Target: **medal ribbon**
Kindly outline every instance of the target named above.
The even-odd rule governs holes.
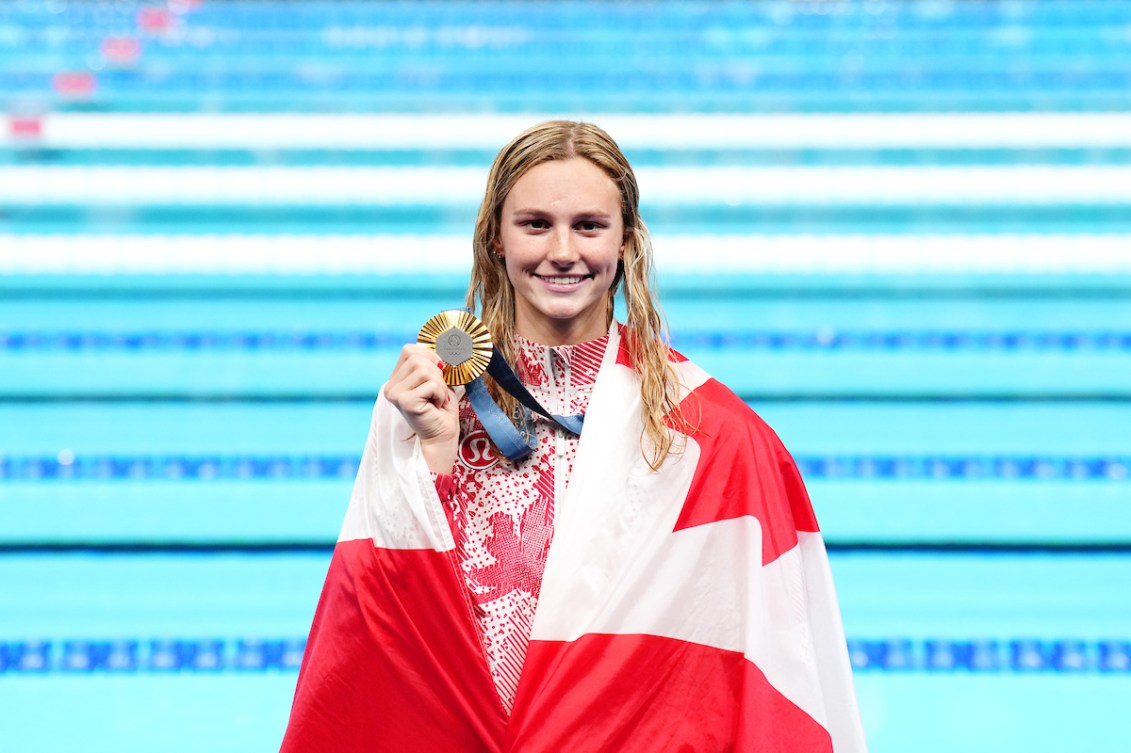
[[[466,385],[466,394],[481,423],[496,446],[512,463],[523,459],[530,455],[537,446],[537,437],[527,412],[522,418],[523,430],[519,430],[506,416],[490,395],[481,376]],[[551,414],[532,396],[497,349],[493,349],[487,371],[504,390],[516,398],[523,407],[544,417],[565,431],[580,435],[583,426],[584,414],[570,415]]]
[[[432,348],[442,360],[445,382],[451,386],[464,384],[469,401],[494,444],[513,463],[530,455],[538,444],[530,413],[535,412],[567,431],[580,436],[584,415],[559,416],[544,409],[525,387],[501,354],[494,346],[489,332],[480,320],[465,309],[452,309],[441,312],[427,321],[418,335],[418,342]],[[521,432],[503,412],[490,395],[482,379],[483,372],[491,375],[501,388],[516,398],[522,407],[518,420],[522,427]]]

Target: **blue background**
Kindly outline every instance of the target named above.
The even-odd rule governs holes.
[[[867,736],[874,752],[1127,750],[1131,731],[1131,266],[1131,210],[1127,203],[1079,200],[951,205],[911,199],[901,204],[807,202],[736,206],[706,198],[649,203],[645,182],[644,213],[657,237],[698,236],[706,248],[701,269],[658,270],[674,345],[730,386],[776,428],[801,465],[831,553]],[[301,653],[380,383],[423,319],[463,301],[463,274],[276,269],[233,274],[207,265],[129,273],[83,245],[101,237],[152,238],[155,256],[172,239],[222,235],[308,238],[316,268],[320,238],[470,236],[475,200],[376,207],[345,203],[183,202],[43,200],[9,184],[0,200],[0,243],[65,241],[102,271],[18,257],[0,268],[0,749],[7,751],[262,751],[276,749],[286,721]],[[614,115],[1115,114],[1131,111],[1131,2],[955,2],[361,3],[261,2],[13,2],[0,5],[0,114],[11,127],[0,147],[0,181],[51,168],[468,167],[485,171],[496,147],[305,148],[53,146],[15,132],[57,114],[394,114],[449,117],[567,112]],[[1030,147],[1005,137],[996,145],[729,147],[706,144],[625,147],[636,167],[1083,167],[1124,168],[1131,162],[1131,142]],[[710,254],[712,236],[748,236],[752,255],[763,238],[902,237],[911,256],[921,236],[1058,239],[1052,266],[885,269],[833,258],[808,270],[735,272]],[[1106,272],[1074,262],[1078,248],[1095,237],[1128,241]]]

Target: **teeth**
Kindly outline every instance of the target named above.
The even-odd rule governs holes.
[[[576,276],[566,277],[562,276],[554,277],[549,277],[543,276],[542,279],[557,284],[569,285],[570,284],[576,284],[582,281],[585,278],[581,276]]]

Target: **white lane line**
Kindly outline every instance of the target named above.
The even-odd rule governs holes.
[[[1079,203],[1124,204],[1131,202],[1131,166],[1024,166],[1020,167],[654,167],[637,170],[643,202],[670,204],[723,204],[741,206],[878,204],[907,206],[924,204],[991,205]],[[451,167],[375,168],[319,167],[0,167],[0,202],[19,204],[135,205],[174,204],[429,206],[477,207],[484,190],[486,171],[478,168]]]
[[[138,149],[203,148],[286,149],[311,148],[333,150],[353,149],[464,148],[496,150],[528,126],[551,117],[582,119],[600,124],[625,148],[695,149],[700,148],[995,148],[1131,147],[1131,113],[882,114],[650,115],[617,115],[577,113],[504,115],[459,113],[428,115],[210,114],[105,114],[55,113],[38,116],[8,116],[8,128],[0,118],[0,144],[33,144],[53,148],[125,148]]]
[[[819,236],[753,236],[665,235],[654,238],[656,265],[660,275],[779,274],[843,275],[848,274],[1131,274],[1131,235]],[[470,268],[470,242],[467,237],[392,235],[358,236],[137,235],[109,236],[0,235],[0,274],[15,275],[121,274],[316,275],[371,274],[467,274]]]

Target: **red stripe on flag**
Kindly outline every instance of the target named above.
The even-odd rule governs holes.
[[[616,751],[620,753],[654,753],[658,751],[694,751],[698,753],[832,753],[832,743],[828,731],[769,684],[763,673],[740,653],[673,639],[642,635],[587,635],[571,643],[536,641],[531,643],[523,673],[537,679],[537,684],[520,684],[505,750],[526,753],[559,753],[563,751]]]
[[[461,753],[497,751],[506,720],[450,553],[427,550],[392,550],[375,548],[369,539],[337,543],[306,648],[283,750],[290,753],[400,751],[428,751],[432,753]]]
[[[718,381],[710,379],[687,396],[680,405],[692,437],[701,447],[700,459],[675,530],[751,515],[761,523],[763,539],[763,566],[797,545],[797,531],[818,532],[817,522],[804,485],[792,459],[774,432],[736,395]]]

